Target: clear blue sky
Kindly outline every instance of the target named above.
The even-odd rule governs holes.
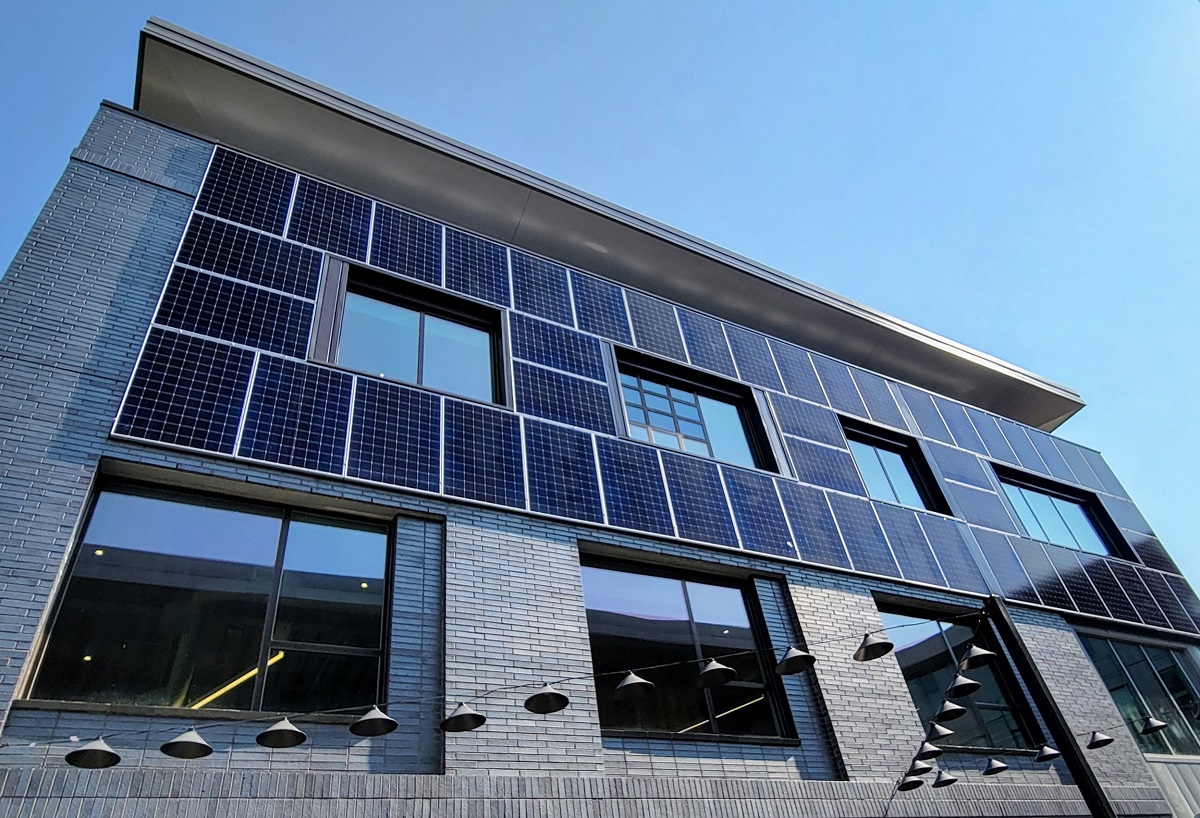
[[[1194,583],[1200,580],[1195,516],[1200,496],[1195,408],[1200,401],[1195,351],[1200,345],[1200,4],[1194,0],[991,3],[501,2],[309,3],[162,3],[10,4],[0,39],[0,81],[8,116],[0,134],[0,269],[12,258],[103,97],[130,105],[139,28],[154,14],[460,140],[1071,386],[1090,404],[1060,433],[1102,451]]]

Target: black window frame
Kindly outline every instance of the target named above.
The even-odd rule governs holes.
[[[1109,556],[1131,561],[1138,561],[1124,543],[1124,539],[1094,493],[1082,490],[1034,475],[1008,468],[993,462],[992,467],[1001,489],[999,493],[1012,512],[1021,529],[1026,529],[1026,536],[1038,542],[1091,554],[1096,553],[1038,537],[1028,530],[1004,488],[1005,484],[1069,502],[1080,507],[1101,542],[1107,548],[1107,553],[1098,556]]]
[[[923,505],[919,510],[932,512],[944,515],[952,515],[952,511],[919,443],[915,438],[841,416],[839,416],[847,443],[855,442],[899,455],[906,467]],[[917,508],[891,499],[872,495],[867,480],[863,478],[864,488],[872,500],[910,508]],[[863,469],[855,455],[853,448],[848,447],[856,468],[861,478]]]

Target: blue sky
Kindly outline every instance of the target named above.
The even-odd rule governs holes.
[[[159,16],[423,125],[1070,386],[1090,404],[1059,433],[1102,451],[1193,582],[1200,579],[1193,506],[1200,494],[1196,424],[1200,227],[1200,2],[907,3],[453,2],[364,5],[316,3],[266,4],[128,3],[12,6],[0,38],[0,78],[10,118],[0,133],[0,267],[7,266],[103,97],[130,105],[139,29],[149,15]]]

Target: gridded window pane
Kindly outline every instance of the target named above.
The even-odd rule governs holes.
[[[1139,693],[1132,683],[1113,648],[1115,643],[1102,639],[1090,637],[1080,637],[1083,645],[1109,691],[1111,697],[1122,717],[1131,725],[1135,725],[1131,730],[1141,750],[1150,753],[1167,754],[1172,752],[1162,732],[1143,736],[1135,727],[1146,713]]]
[[[1102,555],[1110,554],[1110,550],[1080,502],[1053,495],[1025,486],[1002,481],[1005,493],[1031,537],[1058,545]]]
[[[493,397],[491,337],[488,332],[429,315],[425,319],[422,371],[422,383],[430,387],[483,401],[491,401]]]
[[[420,313],[411,310],[351,292],[346,295],[341,337],[338,349],[338,363],[353,369],[402,381],[417,382]]]
[[[1192,731],[1177,718],[1174,700],[1166,688],[1141,647],[1123,642],[1111,642],[1112,646],[1125,670],[1146,706],[1146,712],[1153,714],[1166,714],[1167,728],[1161,732],[1174,754],[1195,755],[1200,753],[1200,748]]]
[[[276,650],[272,656],[272,663],[268,666],[263,695],[263,709],[270,711],[305,712],[342,709],[361,706],[365,710],[378,700],[379,658],[374,656],[353,656],[292,650]]]

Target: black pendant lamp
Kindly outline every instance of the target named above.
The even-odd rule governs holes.
[[[927,741],[922,743],[915,756],[916,760],[927,761],[943,754],[943,750],[935,745]]]
[[[98,738],[66,754],[65,759],[67,763],[74,767],[86,769],[101,769],[111,767],[120,762],[120,757],[102,738]]]
[[[733,680],[736,676],[736,670],[715,660],[709,660],[701,670],[696,680],[696,686],[703,689],[713,688],[722,686]]]
[[[213,753],[213,749],[209,743],[199,735],[195,729],[190,729],[177,737],[161,745],[160,750],[166,755],[177,759],[192,760],[206,757]]]
[[[933,716],[934,721],[940,723],[951,721],[959,718],[963,716],[968,712],[966,708],[960,706],[952,702],[945,701],[937,713]]]
[[[957,782],[958,779],[944,770],[940,770],[931,785],[934,788],[940,788],[949,786]]]
[[[487,721],[485,716],[464,703],[460,703],[456,709],[441,723],[440,727],[445,732],[465,732],[479,728]]]
[[[614,690],[613,697],[615,701],[631,701],[643,698],[653,692],[655,685],[630,671],[629,670]]]
[[[1048,745],[1042,745],[1035,757],[1034,761],[1040,763],[1049,762],[1060,758],[1062,754],[1054,748]]]
[[[780,675],[792,675],[807,671],[814,666],[816,658],[809,653],[794,646],[790,646],[776,666],[776,673]]]
[[[988,759],[987,764],[981,773],[985,776],[992,776],[1003,772],[1009,769],[1008,765],[993,757]]]
[[[956,732],[936,722],[931,722],[927,737],[928,740],[934,742],[952,735]]]
[[[961,670],[967,670],[979,668],[990,664],[996,657],[995,653],[976,645],[972,645],[963,658],[959,666]]]
[[[292,724],[289,719],[285,717],[270,727],[257,734],[255,741],[261,746],[273,749],[284,749],[299,746],[307,740],[307,735]]]
[[[1115,741],[1115,739],[1098,731],[1093,731],[1090,736],[1087,744],[1085,748],[1089,750],[1098,749],[1107,746]]]
[[[916,777],[906,777],[901,780],[897,786],[897,789],[902,792],[905,792],[917,789],[923,785],[923,779]]]
[[[568,697],[546,683],[542,688],[527,698],[524,703],[524,707],[531,712],[539,714],[549,714],[561,711],[569,705]]]
[[[1141,735],[1149,735],[1158,732],[1167,728],[1169,724],[1152,716],[1146,716],[1143,721],[1139,731]]]
[[[877,634],[869,633],[864,635],[862,642],[853,655],[854,660],[861,662],[871,661],[885,656],[894,649],[894,644],[886,638]]]
[[[981,683],[958,673],[946,693],[946,698],[959,698],[971,695],[981,688]]]
[[[398,726],[397,722],[374,705],[368,712],[359,717],[350,725],[349,730],[353,735],[361,737],[375,737],[388,734],[396,730]]]
[[[933,771],[934,767],[922,760],[916,759],[911,764],[905,775],[907,777],[921,776]]]

